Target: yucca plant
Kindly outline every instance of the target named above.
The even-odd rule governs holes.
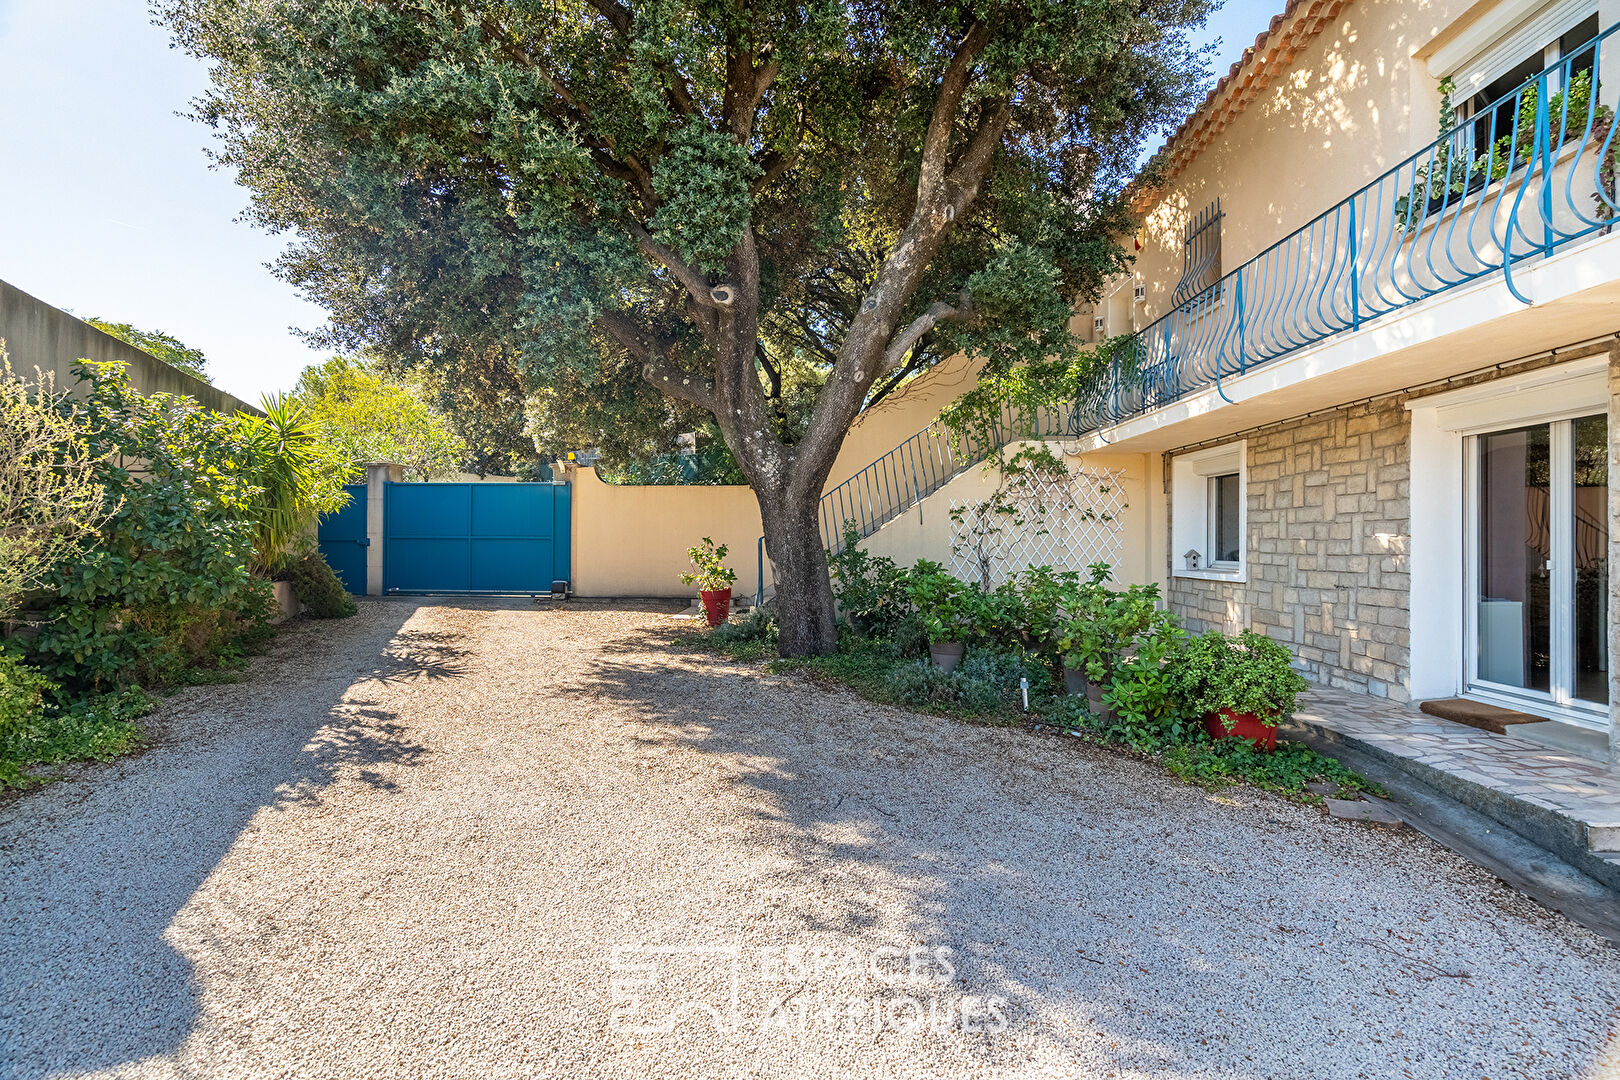
[[[351,468],[332,454],[320,440],[318,426],[305,406],[293,397],[277,394],[262,398],[263,416],[238,415],[244,477],[255,490],[249,511],[254,524],[253,556],[257,571],[272,577],[279,573],[308,544],[319,517],[342,508],[350,498],[342,487]]]

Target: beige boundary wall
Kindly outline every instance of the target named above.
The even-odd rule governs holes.
[[[738,574],[737,592],[752,595],[758,578],[757,542],[763,531],[755,495],[747,486],[653,485],[608,485],[589,467],[563,467],[557,476],[572,482],[572,550],[574,594],[583,597],[670,597],[691,595],[693,590],[679,583],[679,575],[690,567],[685,550],[707,535],[731,548],[727,563]],[[828,488],[837,485],[933,422],[946,405],[974,386],[978,366],[958,356],[936,366],[864,414],[852,428],[829,477]],[[942,491],[925,502],[927,515],[950,504]],[[929,541],[949,545],[948,532]],[[918,553],[895,558],[909,565]],[[765,562],[765,582],[771,584],[769,560]]]
[[[680,584],[679,575],[691,568],[685,551],[706,535],[731,549],[726,563],[738,574],[737,592],[752,595],[756,578],[756,542],[763,529],[753,490],[747,486],[655,485],[609,485],[600,480],[593,467],[565,467],[558,475],[572,484],[572,557],[574,594],[583,597],[692,597],[694,588]]]
[[[144,394],[167,393],[191,396],[207,408],[228,414],[238,411],[257,413],[258,409],[226,392],[175,368],[0,280],[0,339],[4,340],[13,370],[31,381],[35,369],[54,374],[57,389],[73,391],[77,384],[71,368],[78,359],[127,363],[132,386]]]

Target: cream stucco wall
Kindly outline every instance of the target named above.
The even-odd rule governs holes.
[[[1220,273],[1228,273],[1433,141],[1439,109],[1438,82],[1424,57],[1437,45],[1482,17],[1493,5],[1460,0],[1354,0],[1294,58],[1285,77],[1277,78],[1156,195],[1145,212],[1133,276],[1147,287],[1145,302],[1133,304],[1129,287],[1122,287],[1094,310],[1107,315],[1109,336],[1143,328],[1164,314],[1183,267],[1183,228],[1188,219],[1220,198],[1223,212]],[[1093,307],[1081,309],[1083,329],[1090,335]]]
[[[726,564],[738,574],[737,591],[752,594],[756,577],[756,541],[763,531],[753,490],[745,486],[609,485],[599,479],[594,468],[570,466],[560,470],[559,476],[572,484],[572,553],[574,594],[583,597],[667,597],[693,595],[693,588],[680,584],[679,575],[691,569],[685,550],[707,536],[731,548]]]
[[[1162,497],[1157,497],[1162,485],[1162,456],[1157,454],[1064,453],[1064,460],[1071,470],[1089,469],[1122,472],[1127,508],[1117,524],[1124,537],[1123,556],[1113,567],[1115,580],[1121,584],[1157,582],[1164,586],[1165,549],[1164,506]],[[872,554],[887,556],[902,566],[924,558],[951,565],[952,522],[949,515],[951,505],[985,500],[1000,482],[997,470],[975,467],[958,476],[932,496],[889,523],[861,545]],[[1017,451],[1016,444],[1005,449],[1006,455]]]
[[[728,563],[738,574],[737,590],[752,594],[758,578],[757,541],[763,530],[753,490],[744,486],[611,485],[601,482],[593,468],[569,467],[558,476],[573,482],[573,588],[578,596],[685,596],[692,591],[679,583],[679,575],[689,567],[685,549],[706,535],[732,548]],[[943,407],[975,385],[978,364],[956,356],[922,374],[859,418],[846,438],[827,483],[830,489],[932,423]],[[949,503],[928,499],[926,514]],[[908,565],[922,554],[895,556]],[[769,561],[765,565],[766,585],[771,582]]]

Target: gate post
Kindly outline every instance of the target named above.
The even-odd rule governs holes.
[[[385,462],[368,462],[366,466],[366,530],[368,545],[366,549],[366,595],[381,596],[384,592],[385,548],[385,498],[387,482],[403,480],[403,467],[397,463]]]

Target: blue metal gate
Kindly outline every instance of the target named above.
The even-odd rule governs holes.
[[[384,588],[389,592],[542,593],[552,591],[553,583],[570,581],[571,491],[567,483],[396,483],[388,483],[385,496]]]
[[[321,520],[318,531],[318,546],[321,554],[336,573],[349,593],[360,595],[366,594],[366,558],[369,541],[367,537],[367,485],[346,485],[344,490],[352,496],[347,506]]]

